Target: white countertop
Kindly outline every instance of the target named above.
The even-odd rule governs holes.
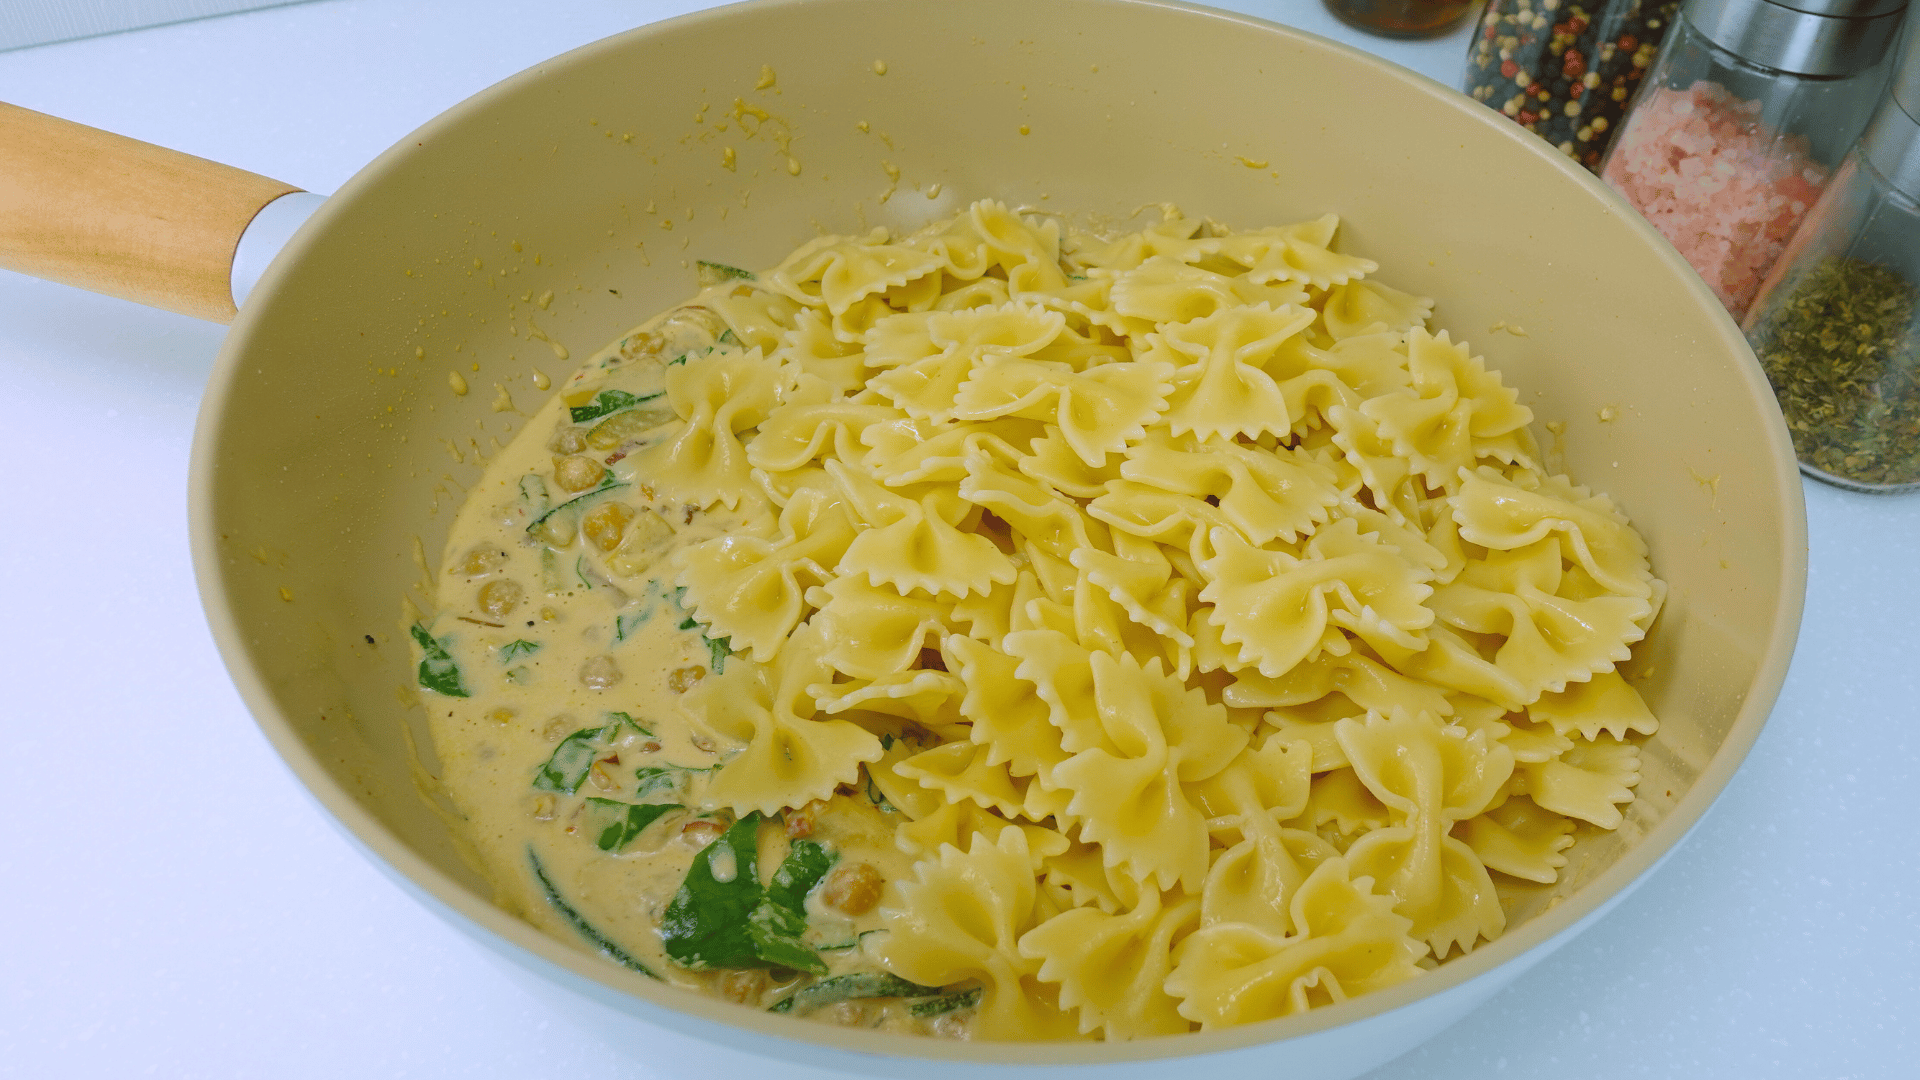
[[[550,1001],[529,995],[469,941],[415,903],[345,842],[270,750],[231,687],[201,616],[186,545],[186,462],[197,403],[224,329],[0,272],[0,460],[14,460],[20,486],[0,539],[0,662],[9,682],[0,728],[0,1075],[224,1077],[460,1076],[475,1077],[773,1075],[767,1063],[665,1036],[645,1047],[614,1044]],[[1809,483],[1812,574],[1801,644],[1779,705],[1745,766],[1691,840],[1617,911],[1452,1030],[1373,1075],[1378,1080],[1469,1077],[1870,1077],[1920,1072],[1920,842],[1920,736],[1920,497],[1870,499]],[[432,115],[505,76],[576,45],[705,3],[571,0],[330,0],[0,54],[0,99],[258,171],[323,193]],[[1224,5],[1358,43],[1453,84],[1463,68],[1465,30],[1435,44],[1401,46],[1339,29],[1314,0],[1252,0]]]

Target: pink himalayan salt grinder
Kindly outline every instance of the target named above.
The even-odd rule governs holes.
[[[1836,166],[1866,125],[1887,81],[1891,48],[1906,12],[1906,0],[1687,0],[1631,105],[1600,171],[1604,180],[1647,218],[1693,266],[1736,320],[1742,317]]]

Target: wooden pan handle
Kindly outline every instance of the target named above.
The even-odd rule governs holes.
[[[231,294],[230,274],[237,242],[258,211],[273,199],[300,189],[259,175],[0,102],[0,267],[217,322],[230,322],[237,313]]]

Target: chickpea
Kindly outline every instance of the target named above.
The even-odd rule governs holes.
[[[683,844],[696,850],[703,850],[724,832],[724,828],[717,822],[707,819],[695,819],[687,822],[681,829],[680,839]]]
[[[559,714],[552,717],[541,732],[543,738],[549,742],[556,742],[571,732],[577,729],[578,725],[574,718],[566,714]]]
[[[729,971],[720,978],[720,993],[727,1000],[743,1004],[756,1004],[767,984],[767,972],[761,968]]]
[[[623,533],[636,514],[629,505],[618,502],[605,502],[585,514],[582,523],[583,530],[590,541],[602,552],[610,551],[619,545]]]
[[[695,665],[674,670],[668,677],[668,686],[675,693],[685,693],[703,680],[707,673],[706,669],[702,666]]]
[[[865,1003],[856,1001],[842,1001],[827,1007],[820,1012],[819,1017],[827,1022],[849,1027],[865,1026],[867,1009]]]
[[[862,862],[839,867],[829,875],[823,887],[822,900],[826,905],[848,915],[858,916],[873,910],[880,897],[884,879],[872,865]]]
[[[503,550],[494,547],[478,546],[467,553],[461,565],[462,571],[468,576],[478,576],[494,572],[502,568],[507,560],[507,553]]]
[[[585,431],[579,427],[565,426],[556,431],[548,445],[549,449],[558,454],[577,454],[587,446]]]
[[[478,591],[478,602],[482,612],[495,617],[504,617],[521,603],[525,594],[523,587],[510,579],[495,579],[484,584]]]
[[[587,457],[575,455],[555,458],[555,476],[556,484],[567,492],[579,492],[587,490],[599,484],[607,471],[599,462]]]
[[[509,708],[501,707],[489,711],[486,716],[495,723],[503,725],[511,722],[515,717],[515,711]]]
[[[582,665],[579,676],[580,681],[585,687],[595,690],[605,690],[620,682],[624,677],[623,673],[611,657],[603,654],[589,658]]]
[[[816,828],[818,816],[825,810],[827,803],[823,800],[814,800],[802,807],[790,810],[784,816],[784,824],[786,835],[790,838],[803,838],[811,835]]]

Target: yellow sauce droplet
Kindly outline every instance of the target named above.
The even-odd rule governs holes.
[[[763,90],[773,87],[776,82],[776,74],[770,66],[763,65],[759,78],[755,86],[755,90]]]
[[[876,60],[873,64],[873,70],[875,74],[884,76],[888,72],[888,67],[885,61],[881,60]]]
[[[424,359],[425,355],[425,351],[423,346],[416,346],[414,354],[416,359]]]
[[[800,162],[793,158],[789,157],[787,161],[787,170],[790,175],[798,176],[802,170],[802,166]]]
[[[856,124],[856,128],[863,133],[867,133],[871,130],[869,122],[863,120]]]
[[[509,393],[502,384],[495,383],[494,388],[496,392],[490,407],[495,413],[516,411],[515,405],[511,398]]]
[[[550,377],[536,368],[533,372],[533,382],[536,389],[544,391],[550,388],[551,384]]]
[[[468,394],[468,385],[463,376],[457,371],[450,371],[448,378],[449,385],[455,395],[462,396]]]
[[[291,591],[285,587],[281,587],[278,591],[280,598],[286,602],[293,602],[293,595]]]
[[[928,186],[926,190],[926,196],[929,200],[938,198],[942,190],[942,184],[935,183]]]
[[[734,148],[728,147],[723,150],[722,162],[722,166],[731,171],[736,169],[736,154]]]
[[[1265,160],[1257,160],[1241,155],[1238,159],[1243,166],[1254,169],[1263,169],[1268,168],[1269,162]]]
[[[544,310],[549,308],[554,298],[554,292],[549,289],[541,294],[536,301],[537,306]]]
[[[1030,126],[1023,124],[1018,127],[1019,133],[1024,136],[1030,134]]]

